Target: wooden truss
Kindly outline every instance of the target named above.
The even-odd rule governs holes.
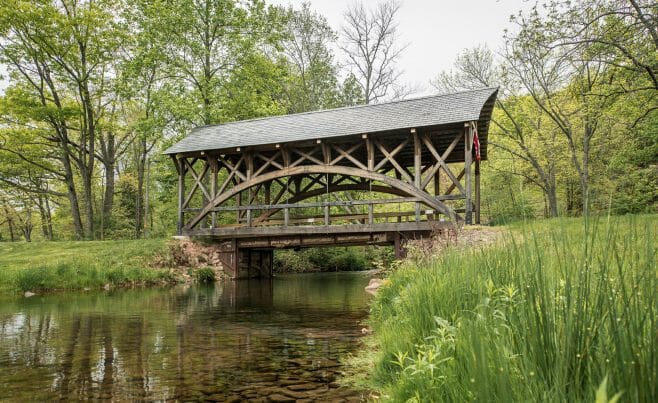
[[[273,234],[292,233],[290,228],[307,228],[311,232],[333,233],[343,227],[372,229],[379,225],[394,229],[396,223],[417,223],[431,221],[464,221],[469,224],[480,221],[479,161],[475,161],[474,196],[472,180],[474,122],[467,122],[455,130],[439,133],[413,129],[405,134],[383,134],[351,136],[333,140],[321,140],[175,155],[179,175],[178,220],[178,233],[188,235],[211,235],[233,237],[254,233]],[[465,152],[459,156],[457,150]]]

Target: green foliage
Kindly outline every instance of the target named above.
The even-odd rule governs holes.
[[[449,251],[438,259],[417,267],[409,263],[391,276],[389,285],[381,289],[371,308],[372,348],[358,356],[359,367],[351,369],[357,373],[372,365],[367,386],[381,392],[386,401],[593,401],[606,401],[608,391],[629,401],[655,401],[658,362],[655,326],[658,321],[658,278],[656,270],[656,241],[658,234],[658,216],[649,216],[630,216],[595,220],[567,219],[540,222],[516,227],[504,243],[483,250]]]
[[[532,203],[530,195],[532,191],[523,187],[523,183],[518,176],[505,172],[496,172],[486,176],[483,185],[483,192],[484,196],[482,202],[483,210],[487,217],[490,225],[500,225],[533,218],[535,214],[535,205]]]
[[[216,279],[215,273],[213,269],[211,268],[203,268],[196,270],[194,273],[196,280],[200,283],[211,283],[215,281]]]
[[[313,248],[298,250],[279,250],[275,252],[274,261],[274,270],[281,273],[288,272],[337,271],[360,271],[372,268],[382,268],[387,266],[391,263],[393,258],[391,249],[386,247],[330,247],[326,248]]]

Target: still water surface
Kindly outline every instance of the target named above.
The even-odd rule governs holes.
[[[335,382],[340,367],[338,359],[357,348],[369,297],[363,290],[369,279],[366,274],[354,273],[281,275],[271,281],[240,281],[208,286],[193,286],[158,289],[117,290],[108,292],[68,293],[0,300],[0,400],[25,401],[78,400],[82,399],[137,400],[293,401],[297,399],[326,400],[359,400],[362,394],[339,387]]]

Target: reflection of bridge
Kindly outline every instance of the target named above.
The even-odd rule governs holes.
[[[476,133],[479,139],[481,159],[487,159],[487,133],[497,89],[485,89],[374,105],[360,106],[245,121],[195,128],[190,135],[166,151],[175,161],[179,176],[178,235],[209,236],[219,241],[224,265],[238,277],[269,273],[273,248],[365,244],[396,244],[396,254],[401,254],[404,239],[423,236],[445,223],[459,221],[480,223],[480,165],[473,146]]]

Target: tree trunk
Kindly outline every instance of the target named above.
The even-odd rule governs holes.
[[[37,199],[37,203],[39,210],[41,220],[41,228],[44,239],[47,240],[52,241],[53,237],[52,232],[52,228],[51,217],[48,200],[48,196],[44,194],[45,195],[39,195]]]
[[[80,240],[84,237],[78,197],[75,185],[74,176],[71,162],[70,151],[68,148],[67,138],[64,134],[60,142],[60,147],[62,150],[62,161],[64,169],[65,182],[67,186],[67,197],[70,203],[73,227],[76,239]]]
[[[141,139],[139,143],[138,149],[136,169],[137,169],[137,187],[135,219],[135,235],[136,239],[141,238],[144,230],[144,207],[146,202],[144,196],[146,160],[147,159],[146,152],[146,139]]]
[[[552,185],[554,186],[552,186],[546,190],[546,195],[548,200],[549,212],[550,217],[557,217],[559,213],[558,212],[558,206],[557,193],[555,184]]]
[[[10,241],[13,242],[15,241],[15,237],[13,220],[10,212],[6,204],[3,203],[3,209],[5,212],[6,217],[6,221],[8,228],[10,237]]]
[[[88,171],[88,167],[81,167],[80,168],[84,190],[84,210],[85,214],[84,229],[84,239],[89,240],[94,239],[94,223],[93,221],[94,217],[93,210],[92,171]]]
[[[102,211],[104,223],[105,221],[106,225],[111,222],[113,205],[113,200],[115,192],[115,164],[113,158],[110,162],[104,163],[105,169],[105,184],[103,204]]]
[[[583,215],[588,217],[589,211],[589,160],[590,144],[590,140],[593,134],[593,131],[589,124],[590,123],[586,123],[585,128],[583,139],[583,144],[582,167],[580,178],[582,203],[583,209]]]

